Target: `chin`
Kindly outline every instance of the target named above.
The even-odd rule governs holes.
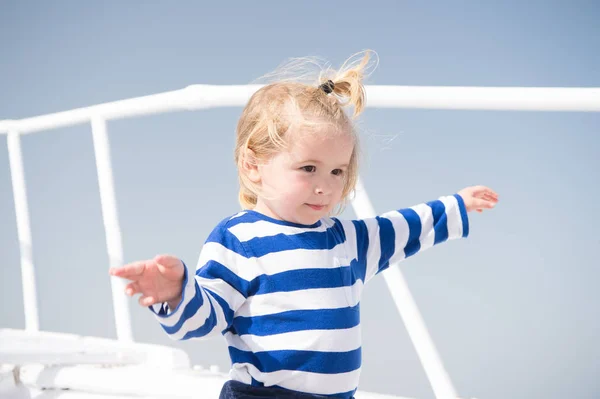
[[[298,224],[307,225],[312,225],[316,223],[324,217],[326,217],[330,214],[328,209],[324,209],[320,211],[311,211],[307,212],[307,209],[300,209],[293,218],[288,220]]]
[[[300,222],[299,223],[307,225],[311,225],[316,223],[323,217],[327,215],[321,215],[319,216],[314,216],[302,218]]]

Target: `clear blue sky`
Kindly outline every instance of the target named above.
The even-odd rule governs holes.
[[[402,263],[402,270],[459,395],[480,398],[599,398],[600,388],[597,375],[600,365],[599,215],[595,209],[600,192],[600,113],[493,112],[368,109],[359,125],[364,148],[362,176],[376,209],[381,212],[448,195],[467,185],[488,184],[502,196],[497,210],[471,218],[471,236],[466,240],[447,243]],[[404,1],[340,2],[176,2],[68,1],[46,2],[3,0],[0,5],[0,119],[15,119],[185,87],[194,83],[245,84],[270,71],[289,57],[316,55],[329,59],[335,67],[354,52],[370,47],[378,52],[381,64],[367,83],[404,85],[600,87],[600,4],[596,1],[468,1],[421,3]],[[108,123],[126,261],[130,261],[165,252],[176,254],[194,266],[205,237],[218,221],[238,210],[236,177],[232,156],[235,126],[241,107],[169,114]],[[106,253],[90,127],[83,125],[24,136],[22,142],[32,227],[41,327],[48,330],[115,338]],[[360,389],[429,399],[434,396],[382,277],[367,285],[362,305],[364,365]],[[3,264],[0,270],[0,327],[24,328],[17,233],[5,135],[0,138],[0,241]],[[171,343],[148,312],[131,301],[135,339],[185,348],[196,364],[216,364],[227,370],[229,363],[223,338],[204,342]]]

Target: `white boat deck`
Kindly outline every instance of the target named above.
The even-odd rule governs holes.
[[[211,399],[218,398],[223,383],[228,379],[228,375],[219,371],[215,366],[192,366],[186,353],[178,349],[164,346],[138,343],[123,343],[116,340],[50,332],[29,332],[24,330],[0,329],[0,397],[16,399],[39,398],[98,399],[107,398],[186,398]],[[363,392],[357,392],[356,397],[360,399],[403,399],[399,397]]]

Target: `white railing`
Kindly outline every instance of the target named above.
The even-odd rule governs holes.
[[[20,139],[20,135],[84,123],[91,123],[98,175],[102,209],[110,266],[121,266],[123,262],[122,242],[115,197],[106,121],[116,119],[174,111],[245,105],[251,95],[262,86],[254,85],[223,86],[205,85],[192,85],[180,90],[124,100],[19,120],[0,121],[0,134],[8,134],[8,146],[20,248],[26,331],[39,331],[35,273],[32,258],[32,244]],[[494,88],[472,87],[367,86],[367,107],[398,108],[545,111],[575,111],[600,112],[600,88],[546,88],[498,87]],[[457,396],[401,272],[397,265],[392,265],[383,275],[437,398],[453,398]],[[124,293],[124,281],[113,277],[111,281],[115,322],[118,340],[124,342],[133,342],[127,298]],[[356,195],[352,205],[358,218],[375,217],[375,211],[359,179]]]

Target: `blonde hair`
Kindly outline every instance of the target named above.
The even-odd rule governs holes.
[[[358,175],[358,138],[353,123],[344,110],[346,106],[354,109],[352,120],[362,113],[365,105],[365,89],[362,82],[370,59],[370,50],[351,56],[338,71],[334,70],[327,66],[321,67],[317,78],[311,81],[310,76],[303,72],[306,66],[319,65],[312,59],[295,59],[279,68],[274,73],[264,76],[268,78],[274,78],[275,82],[266,85],[253,94],[243,111],[237,125],[236,135],[235,158],[240,186],[239,202],[243,209],[254,209],[261,189],[250,181],[244,172],[244,162],[260,162],[267,161],[273,156],[288,147],[291,138],[288,132],[292,126],[301,126],[305,129],[317,131],[325,125],[329,125],[339,132],[349,132],[354,140],[354,147],[346,174],[346,178],[342,196],[342,209],[350,193],[354,190]],[[333,83],[333,90],[329,95],[322,85]],[[249,149],[253,152],[252,159],[248,159]]]

